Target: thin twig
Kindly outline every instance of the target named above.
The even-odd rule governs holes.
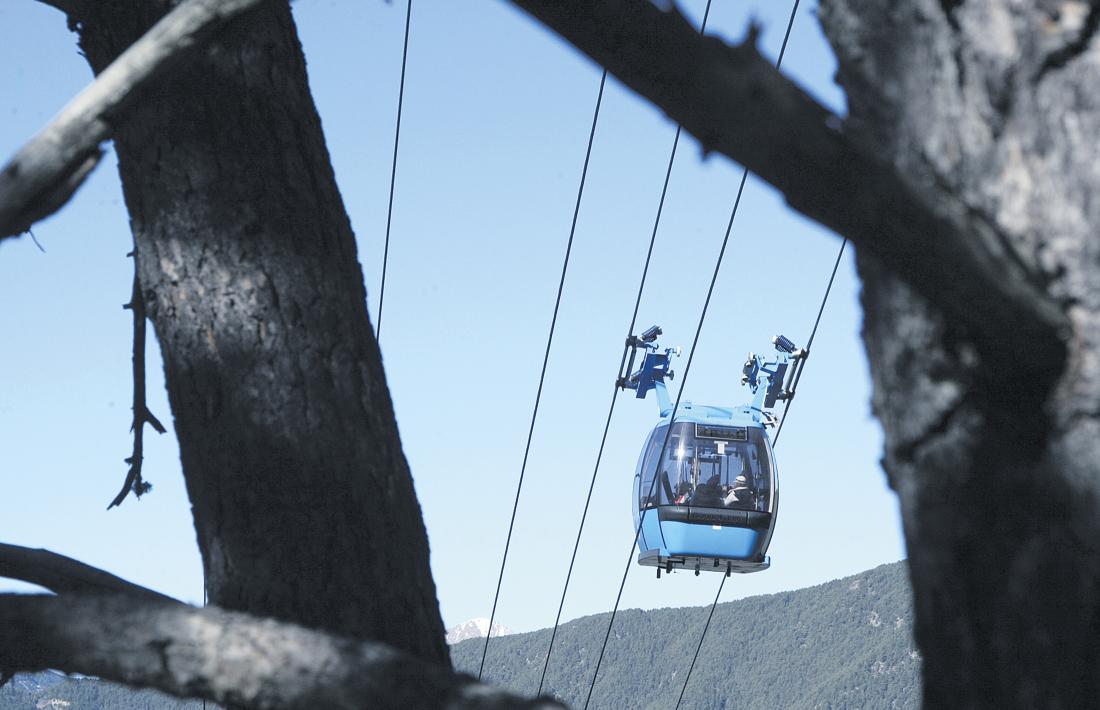
[[[42,244],[41,244],[32,230],[28,229],[27,232],[35,245],[41,253],[46,253],[46,251]]]
[[[131,301],[122,308],[131,310],[133,315],[133,349],[132,360],[133,390],[133,416],[131,430],[133,434],[133,451],[131,456],[124,461],[130,465],[123,487],[108,507],[108,510],[120,504],[131,491],[139,498],[153,487],[142,478],[144,424],[149,424],[161,435],[167,430],[146,406],[145,367],[146,312],[135,251],[128,255],[135,259]]]

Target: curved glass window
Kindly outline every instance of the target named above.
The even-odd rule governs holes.
[[[652,433],[639,460],[638,469],[639,477],[638,504],[642,509],[659,505],[685,505],[715,508],[732,508],[765,512],[770,510],[772,493],[772,466],[770,445],[764,432],[758,427],[721,426],[691,423],[675,423],[666,447],[667,425],[657,427]]]

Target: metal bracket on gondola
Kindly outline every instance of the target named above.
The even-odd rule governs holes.
[[[799,348],[789,339],[782,335],[776,335],[772,340],[777,353],[771,360],[751,352],[742,370],[741,384],[748,386],[755,395],[751,408],[763,413],[776,405],[780,401],[787,401],[793,398],[798,377],[808,354],[806,350]]]
[[[626,338],[623,357],[621,361],[620,368],[615,384],[621,389],[627,389],[627,379],[625,375],[632,371],[636,355],[638,349],[647,350],[651,349],[655,350],[656,346],[651,344],[664,332],[657,324],[644,331],[641,336],[630,335]]]
[[[635,390],[637,398],[644,399],[650,390],[655,390],[660,414],[666,417],[672,410],[673,406],[664,381],[674,379],[674,373],[670,368],[671,356],[680,354],[679,347],[667,348],[662,352],[656,340],[662,333],[661,327],[654,325],[638,336],[632,335],[627,338],[619,372],[616,381],[616,387]],[[641,365],[637,370],[633,369],[638,351],[644,352]]]
[[[656,340],[663,332],[659,326],[653,325],[639,336],[631,335],[626,340],[624,354],[616,383],[619,388],[636,390],[638,398],[644,398],[648,392],[666,379],[673,379],[675,373],[669,368],[671,356],[680,354],[680,347],[668,348],[661,352]],[[639,350],[644,352],[642,363],[638,370],[633,370],[636,357]]]

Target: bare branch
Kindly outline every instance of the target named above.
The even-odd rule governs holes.
[[[114,61],[93,83],[74,98],[54,119],[14,156],[0,172],[0,240],[22,234],[37,221],[53,213],[65,204],[99,160],[101,143],[111,136],[113,122],[120,119],[125,109],[139,91],[199,47],[217,29],[234,17],[260,4],[263,0],[186,0],[167,15]],[[67,3],[52,1],[52,5],[64,9]]]
[[[291,710],[385,708],[401,709],[563,708],[553,701],[523,699],[374,642],[361,642],[275,621],[209,607],[204,609],[137,599],[121,595],[78,596],[0,595],[0,668],[4,671],[33,671],[52,668],[92,675],[137,686],[156,688],[181,697],[200,697],[253,710]]]
[[[702,37],[674,7],[666,13],[647,0],[513,0],[660,108],[700,140],[705,150],[721,152],[742,164],[781,191],[793,208],[850,239],[858,248],[872,254],[962,326],[991,360],[1025,366],[1053,379],[1063,363],[1068,320],[1061,307],[1041,288],[1039,276],[1029,271],[997,228],[943,185],[915,184],[848,134],[837,117],[784,76],[756,51],[753,34],[743,45],[731,47],[715,37]]]
[[[0,543],[0,577],[19,580],[43,587],[59,594],[66,593],[115,592],[152,600],[175,602],[172,598],[117,577],[107,572],[53,552]]]
[[[137,261],[136,251],[129,254],[134,260],[134,274],[131,301],[123,307],[131,310],[133,315],[133,340],[132,363],[133,392],[132,417],[133,447],[131,456],[125,460],[130,466],[122,488],[109,505],[108,510],[120,504],[132,490],[138,498],[151,489],[151,485],[142,479],[144,425],[148,424],[161,434],[166,431],[163,425],[149,410],[146,405],[145,370],[146,314],[144,295],[142,291]]]

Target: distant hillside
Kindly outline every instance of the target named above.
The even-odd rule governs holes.
[[[0,710],[202,710],[202,701],[185,701],[150,690],[136,691],[127,687],[89,678],[72,678],[53,672],[18,675],[0,690]],[[208,710],[216,710],[216,706],[208,703]]]
[[[770,710],[777,708],[874,708],[918,708],[920,704],[920,659],[911,638],[911,599],[904,561],[807,589],[719,604],[684,700],[682,708],[726,708]],[[592,700],[593,708],[647,708],[666,710],[674,706],[706,616],[707,607],[619,612]],[[601,614],[572,621],[559,629],[547,682],[547,690],[574,707],[582,707],[609,615]],[[494,639],[490,646],[484,679],[526,694],[535,693],[550,634],[545,630]],[[483,642],[472,640],[451,647],[456,668],[476,674]]]

